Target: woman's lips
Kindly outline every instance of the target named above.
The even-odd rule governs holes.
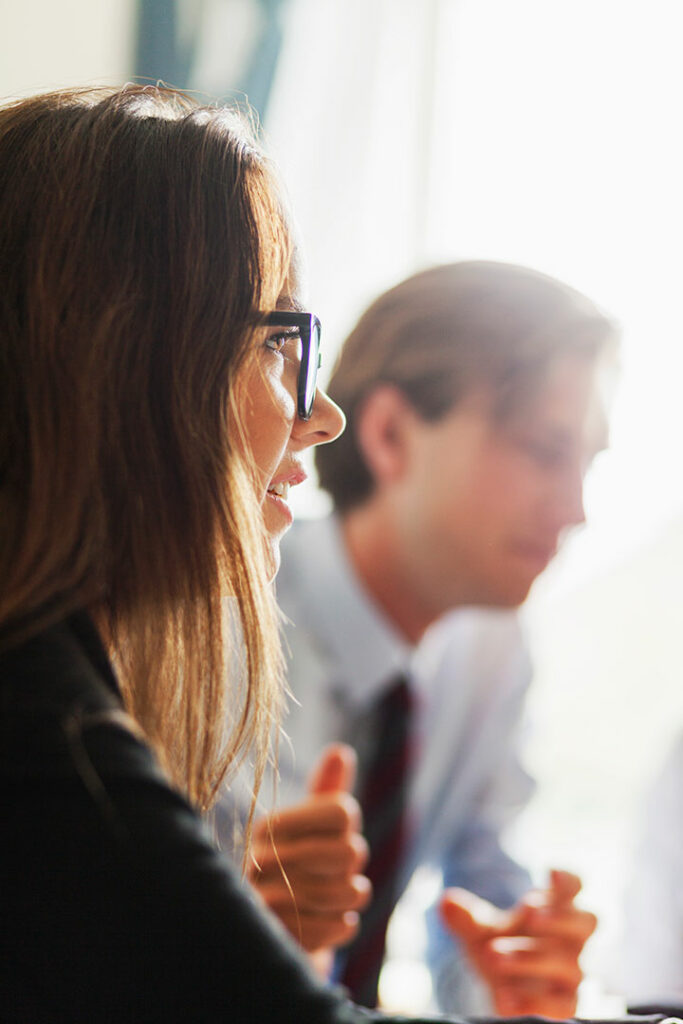
[[[294,520],[288,501],[290,488],[301,483],[307,478],[307,474],[302,467],[298,466],[286,474],[282,474],[272,480],[266,492],[266,496],[270,503],[280,511],[287,519],[290,524]]]
[[[280,513],[289,526],[293,521],[293,514],[290,507],[284,497],[278,494],[273,492],[269,489],[266,494],[266,498],[270,506],[275,508]]]
[[[275,496],[281,498],[286,501],[289,495],[290,483],[287,481],[283,481],[278,483],[271,483],[268,489],[267,493]]]

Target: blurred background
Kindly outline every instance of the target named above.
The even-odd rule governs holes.
[[[540,782],[538,797],[509,840],[513,850],[541,879],[550,864],[577,870],[585,879],[585,903],[601,915],[600,931],[587,949],[580,1012],[587,1016],[618,1011],[616,941],[638,806],[674,732],[683,725],[683,519],[682,420],[683,149],[679,141],[683,96],[683,4],[678,0],[56,0],[0,0],[0,96],[11,97],[64,85],[158,79],[224,101],[248,99],[259,115],[266,143],[283,169],[307,255],[310,305],[323,321],[327,370],[346,332],[372,297],[409,273],[437,261],[476,257],[523,262],[567,280],[603,305],[623,326],[622,372],[613,407],[611,448],[595,464],[587,483],[588,523],[536,586],[524,610],[537,667],[527,763]],[[429,999],[428,984],[413,957],[416,929],[409,904],[391,936],[396,969],[389,973],[387,999],[400,1008],[417,1010]],[[298,498],[299,514],[313,514],[326,505],[313,484]],[[418,913],[431,885],[427,879],[411,896]]]

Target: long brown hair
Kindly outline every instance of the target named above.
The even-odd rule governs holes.
[[[127,709],[159,751],[171,778],[203,809],[210,805],[228,768],[255,743],[257,787],[281,690],[277,612],[270,592],[259,510],[248,460],[240,457],[236,378],[253,351],[254,312],[273,307],[288,272],[291,245],[287,221],[270,167],[242,119],[225,110],[201,107],[170,89],[129,85],[121,90],[71,90],[20,101],[0,110],[0,639],[4,645],[18,642],[80,608],[96,609],[119,670]],[[225,593],[234,605],[231,679],[225,677]]]

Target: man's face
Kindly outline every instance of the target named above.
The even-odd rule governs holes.
[[[417,418],[406,472],[397,486],[397,512],[403,544],[409,546],[416,586],[437,615],[458,604],[516,606],[524,600],[532,583],[556,553],[563,531],[585,520],[582,497],[583,477],[594,456],[606,443],[606,421],[598,387],[595,361],[583,356],[559,356],[525,406],[501,422],[493,416],[491,395],[476,393],[463,401],[435,424]]]

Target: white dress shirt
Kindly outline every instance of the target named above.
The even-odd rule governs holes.
[[[289,739],[280,742],[277,804],[285,806],[303,799],[309,776],[325,744],[338,739],[352,743],[363,757],[363,716],[386,685],[401,671],[409,680],[415,692],[417,754],[408,807],[413,839],[404,857],[402,883],[404,887],[420,865],[439,870],[445,885],[460,885],[504,907],[513,903],[529,886],[528,874],[505,854],[500,844],[500,831],[525,804],[534,786],[517,759],[524,700],[530,679],[530,665],[515,612],[463,608],[444,617],[414,649],[401,638],[361,585],[348,561],[336,517],[296,523],[282,543],[282,563],[276,583],[278,601],[287,618],[285,632],[290,654],[288,679],[294,697],[283,725]],[[442,930],[435,914],[430,925],[430,960],[438,1003],[443,1011],[473,1012],[482,1006],[467,1004],[462,966],[455,944]]]
[[[639,841],[626,901],[625,938],[622,966],[622,984],[629,1004],[666,1003],[683,1006],[683,736],[679,736],[669,752],[659,775],[648,795],[641,817]]]

